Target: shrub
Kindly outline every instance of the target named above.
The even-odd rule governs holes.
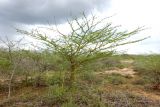
[[[143,78],[147,78],[145,77],[147,76],[150,82],[155,85],[155,87],[159,88],[160,86],[160,55],[147,55],[149,56],[144,56],[137,58],[135,64],[134,63],[134,68],[139,74],[143,76]]]
[[[98,85],[102,83],[103,79],[103,78],[100,77],[93,72],[87,71],[84,72],[79,75],[80,77],[79,81],[80,80],[81,80],[88,84],[92,84],[97,85],[98,83]]]
[[[35,76],[32,82],[33,82],[33,86],[37,87],[46,86],[47,84],[46,85],[46,80],[44,76],[40,75],[36,75],[38,76]]]
[[[118,85],[126,83],[126,78],[119,74],[109,74],[111,75],[107,75],[106,78],[107,82],[113,84],[114,85]]]
[[[119,57],[114,56],[106,59],[103,59],[102,61],[108,69],[111,69],[116,67],[119,68],[124,68],[124,65],[121,64],[120,59]]]
[[[49,75],[52,75],[47,77],[47,81],[48,85],[62,85],[64,82],[64,72],[55,72]]]
[[[70,102],[67,102],[61,105],[63,106],[60,107],[78,107],[78,105],[77,105],[72,101],[68,101]]]
[[[48,92],[47,91],[46,95],[44,95],[43,99],[43,103],[44,105],[53,106],[58,105],[58,106],[62,104],[67,101],[67,89],[68,88],[57,85],[53,85],[55,86],[50,86]]]
[[[5,72],[8,71],[10,66],[11,66],[11,62],[5,58],[0,58],[0,70],[1,72]]]
[[[132,82],[134,85],[145,85],[151,82],[149,77],[147,76],[142,76],[142,78],[139,78]]]

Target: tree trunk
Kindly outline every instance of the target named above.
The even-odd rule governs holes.
[[[12,82],[15,72],[15,71],[17,67],[17,65],[14,65],[14,67],[12,71],[11,76],[9,80],[8,89],[8,99],[10,99],[11,95]]]
[[[72,63],[71,61],[71,67],[69,77],[69,86],[72,88],[75,81],[75,74],[76,68],[75,63]]]

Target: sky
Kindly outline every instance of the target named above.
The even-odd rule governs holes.
[[[158,0],[0,0],[0,38],[4,38],[6,36],[11,39],[17,39],[20,35],[16,32],[15,28],[19,27],[29,29],[38,25],[40,25],[47,26],[49,22],[50,24],[54,25],[56,20],[56,24],[60,24],[62,29],[66,31],[65,27],[66,19],[71,18],[71,16],[75,16],[80,17],[80,13],[83,11],[88,15],[91,13],[93,13],[100,17],[104,17],[113,16],[108,20],[114,23],[113,24],[117,25],[121,25],[124,29],[129,29],[129,30],[133,29],[137,27],[145,26],[146,30],[145,30],[135,36],[141,38],[145,37],[150,36],[150,38],[144,41],[138,43],[125,46],[118,48],[118,50],[126,51],[128,53],[135,54],[156,53],[160,53],[160,32],[159,28],[160,24],[159,18],[160,20],[160,15],[159,11],[160,9],[160,5],[159,7],[160,1]]]

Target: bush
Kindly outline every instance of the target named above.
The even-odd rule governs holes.
[[[126,83],[126,78],[119,74],[109,74],[111,75],[107,75],[106,78],[107,82],[113,84],[114,85],[118,85]]]
[[[93,72],[87,71],[84,72],[79,75],[80,77],[79,76],[80,79],[79,80],[83,81],[88,84],[92,84],[93,85],[94,84],[95,85],[99,84],[97,85],[100,85],[104,79],[100,77]]]
[[[56,106],[54,105],[58,106],[62,104],[67,101],[67,89],[68,88],[57,85],[53,85],[55,86],[50,86],[48,92],[47,92],[45,96],[44,94],[43,101],[43,105],[52,106]]]
[[[0,58],[0,70],[1,72],[5,72],[8,71],[10,66],[11,66],[11,62],[5,58]]]
[[[33,81],[30,82],[33,83],[33,86],[38,87],[47,86],[46,82],[46,78],[42,75],[38,75],[34,77]]]
[[[149,83],[151,83],[150,78],[147,76],[142,76],[142,78],[139,78],[132,82],[134,85],[145,85]]]
[[[111,69],[116,67],[119,68],[124,68],[124,65],[121,64],[120,59],[119,57],[113,56],[114,57],[110,57],[106,59],[103,59],[102,61],[108,69]]]
[[[47,77],[47,81],[48,85],[62,85],[64,82],[64,72],[55,72],[49,75],[52,75]]]
[[[156,86],[158,87],[156,88],[160,87],[160,55],[147,55],[149,56],[145,56],[139,57],[137,58],[135,64],[134,63],[134,68],[139,74],[143,76],[143,78],[147,78],[145,77],[147,76],[150,82]]]
[[[68,101],[70,102],[67,102],[61,105],[63,106],[60,107],[78,107],[78,105],[77,105],[72,101]]]
[[[94,72],[98,71],[97,72],[103,71],[107,69],[122,68],[126,67],[125,66],[125,65],[121,63],[121,58],[122,60],[121,56],[108,56],[110,57],[105,57],[97,60],[91,61],[91,62],[84,65],[80,68],[81,73],[83,71],[96,71]]]

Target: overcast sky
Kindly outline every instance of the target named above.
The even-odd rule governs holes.
[[[137,35],[137,36],[141,37],[152,36],[149,39],[139,43],[132,45],[128,45],[121,48],[118,50],[124,50],[128,52],[129,53],[147,53],[151,52],[156,53],[160,53],[160,32],[159,28],[160,24],[159,18],[160,20],[160,12],[159,14],[160,6],[160,0],[0,0],[0,36],[1,38],[5,36],[7,36],[12,39],[17,38],[17,34],[15,31],[14,27],[21,26],[27,26],[31,27],[37,25],[47,25],[49,21],[52,25],[55,19],[57,23],[57,24],[61,24],[65,23],[66,19],[70,17],[71,15],[78,16],[80,12],[84,11],[88,14],[92,12],[97,15],[101,17],[110,16],[114,15],[111,19],[112,22],[116,25],[121,25],[126,29],[132,29],[140,26],[144,26],[148,29]]]

